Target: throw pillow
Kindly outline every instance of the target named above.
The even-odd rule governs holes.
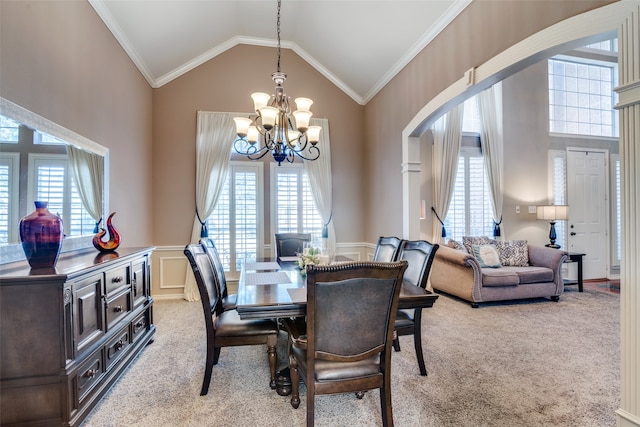
[[[528,254],[528,246],[526,240],[515,240],[511,241],[497,241],[496,245],[499,255],[501,264],[504,266],[516,266],[523,267],[529,265]]]
[[[472,245],[484,245],[494,243],[493,240],[486,236],[463,236],[463,244],[469,254],[474,254]]]
[[[461,243],[452,239],[451,239],[447,242],[447,246],[453,249],[458,250],[463,252],[468,253],[464,245]]]
[[[491,244],[484,245],[473,245],[473,252],[475,257],[478,261],[481,267],[498,268],[502,266],[500,260],[498,252],[495,245]]]

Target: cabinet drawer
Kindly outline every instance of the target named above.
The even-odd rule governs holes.
[[[108,370],[112,364],[116,362],[126,351],[130,344],[130,333],[128,325],[115,337],[106,344],[105,349],[105,361],[106,369]]]
[[[139,316],[132,322],[132,341],[135,342],[139,337],[143,336],[146,331],[148,330],[148,326],[150,323],[148,320],[149,309],[147,309]]]
[[[78,404],[80,405],[84,399],[94,387],[98,383],[99,383],[104,373],[104,368],[102,354],[102,348],[89,356],[82,364],[78,370],[75,380],[75,388]]]
[[[130,278],[130,265],[126,264],[116,268],[109,270],[105,272],[105,291],[107,296],[108,296],[126,287],[130,286],[131,281]]]
[[[131,292],[129,288],[127,290],[115,297],[106,301],[105,306],[106,329],[108,331],[114,328],[117,324],[117,323],[131,312]]]

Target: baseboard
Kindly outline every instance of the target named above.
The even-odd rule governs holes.
[[[640,417],[625,411],[621,409],[616,410],[617,418],[617,427],[640,427]]]

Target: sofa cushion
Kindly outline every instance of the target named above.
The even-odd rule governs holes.
[[[498,268],[502,266],[500,260],[498,252],[495,245],[491,244],[485,245],[472,245],[473,250],[473,254],[478,261],[481,267],[494,268]]]
[[[482,286],[485,287],[514,286],[518,285],[520,282],[520,278],[514,269],[509,269],[501,268],[497,269],[491,268],[482,268]]]
[[[524,267],[529,266],[528,245],[526,240],[513,240],[511,241],[496,241],[495,244],[500,257],[500,261],[503,266],[513,266]]]
[[[529,266],[527,267],[506,267],[504,268],[515,272],[519,276],[519,280],[520,284],[526,284],[546,282],[552,282],[554,279],[554,273],[551,269],[544,267],[539,267]]]
[[[456,240],[451,239],[447,242],[447,246],[453,249],[468,253],[464,245]]]
[[[466,250],[469,254],[473,255],[473,245],[483,245],[488,244],[495,243],[495,241],[486,236],[463,236],[463,244]]]

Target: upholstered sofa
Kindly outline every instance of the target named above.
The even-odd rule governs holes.
[[[556,302],[563,291],[564,285],[561,270],[563,262],[567,259],[567,253],[561,250],[529,244],[524,241],[520,241],[526,248],[526,260],[520,261],[518,266],[508,265],[501,265],[497,268],[481,267],[481,263],[473,254],[461,247],[456,249],[445,245],[441,245],[435,255],[430,276],[431,287],[435,290],[456,296],[470,302],[473,308],[484,302],[546,297]]]

